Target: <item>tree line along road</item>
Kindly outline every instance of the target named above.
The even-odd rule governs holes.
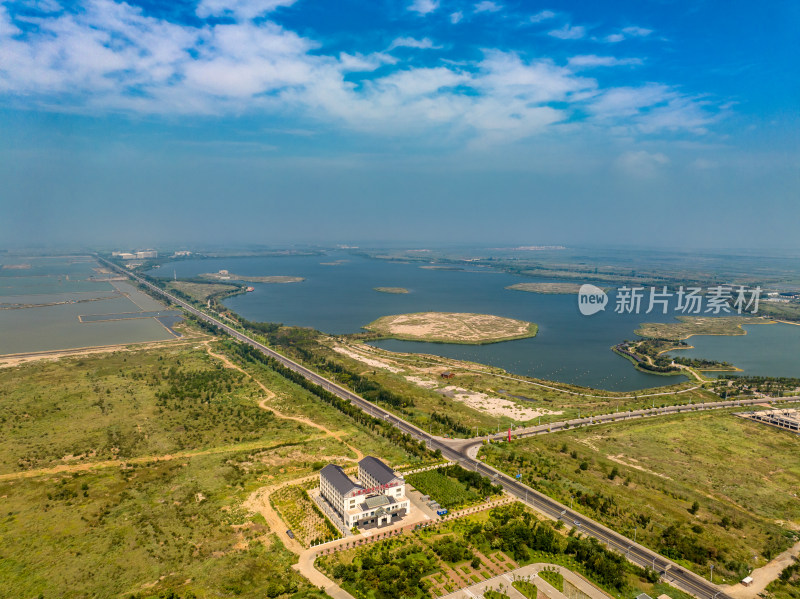
[[[468,455],[468,449],[481,441],[470,439],[471,443],[465,446],[464,440],[450,440],[436,437],[377,406],[309,369],[258,342],[230,326],[207,314],[131,272],[109,261],[97,256],[100,262],[132,279],[198,318],[216,327],[236,339],[258,350],[328,391],[352,403],[371,416],[385,420],[400,430],[425,443],[432,450],[439,449],[444,457],[461,465],[489,477],[502,486],[507,492],[534,509],[553,519],[560,519],[611,548],[625,555],[628,560],[641,567],[651,568],[661,573],[663,578],[674,586],[700,599],[733,599],[717,586],[656,553],[580,514]]]

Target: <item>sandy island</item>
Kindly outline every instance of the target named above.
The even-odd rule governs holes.
[[[401,287],[375,287],[374,290],[382,293],[397,294],[407,294],[409,293],[408,289]]]
[[[480,344],[532,337],[537,334],[538,326],[530,322],[491,315],[468,313],[424,312],[386,316],[382,317],[364,327],[369,330],[385,336],[397,339],[443,343]]]

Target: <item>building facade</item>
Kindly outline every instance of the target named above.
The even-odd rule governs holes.
[[[405,495],[405,480],[376,457],[367,456],[358,463],[358,481],[353,481],[338,465],[330,464],[320,471],[320,493],[340,517],[348,528],[356,527],[366,529],[383,526],[392,523],[410,512],[410,502]]]

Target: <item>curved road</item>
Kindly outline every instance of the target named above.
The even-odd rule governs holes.
[[[474,447],[483,440],[452,440],[433,436],[383,409],[254,340],[226,324],[198,310],[186,302],[150,283],[144,279],[98,256],[102,263],[144,285],[154,293],[164,297],[198,318],[217,327],[238,340],[255,348],[318,385],[343,399],[348,400],[368,414],[385,420],[400,430],[425,443],[431,450],[439,449],[445,458],[489,477],[511,494],[540,512],[554,519],[558,519],[597,539],[610,548],[622,553],[632,562],[642,567],[653,568],[662,573],[664,578],[676,587],[701,599],[732,599],[715,585],[658,554],[580,514],[468,455],[469,448]]]

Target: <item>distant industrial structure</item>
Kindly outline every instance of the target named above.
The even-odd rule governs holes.
[[[343,522],[347,528],[369,529],[391,524],[393,520],[398,520],[410,512],[410,501],[405,495],[405,480],[380,460],[374,457],[367,456],[358,463],[358,481],[353,481],[339,465],[329,464],[320,471],[320,495],[333,509]]]
[[[773,409],[771,410],[766,410],[742,413],[739,414],[740,416],[798,434],[800,434],[800,410],[796,409]]]
[[[124,252],[116,251],[112,252],[112,257],[118,257],[123,260],[148,259],[157,258],[159,253],[155,250],[149,249],[147,250],[139,250],[135,252]]]

